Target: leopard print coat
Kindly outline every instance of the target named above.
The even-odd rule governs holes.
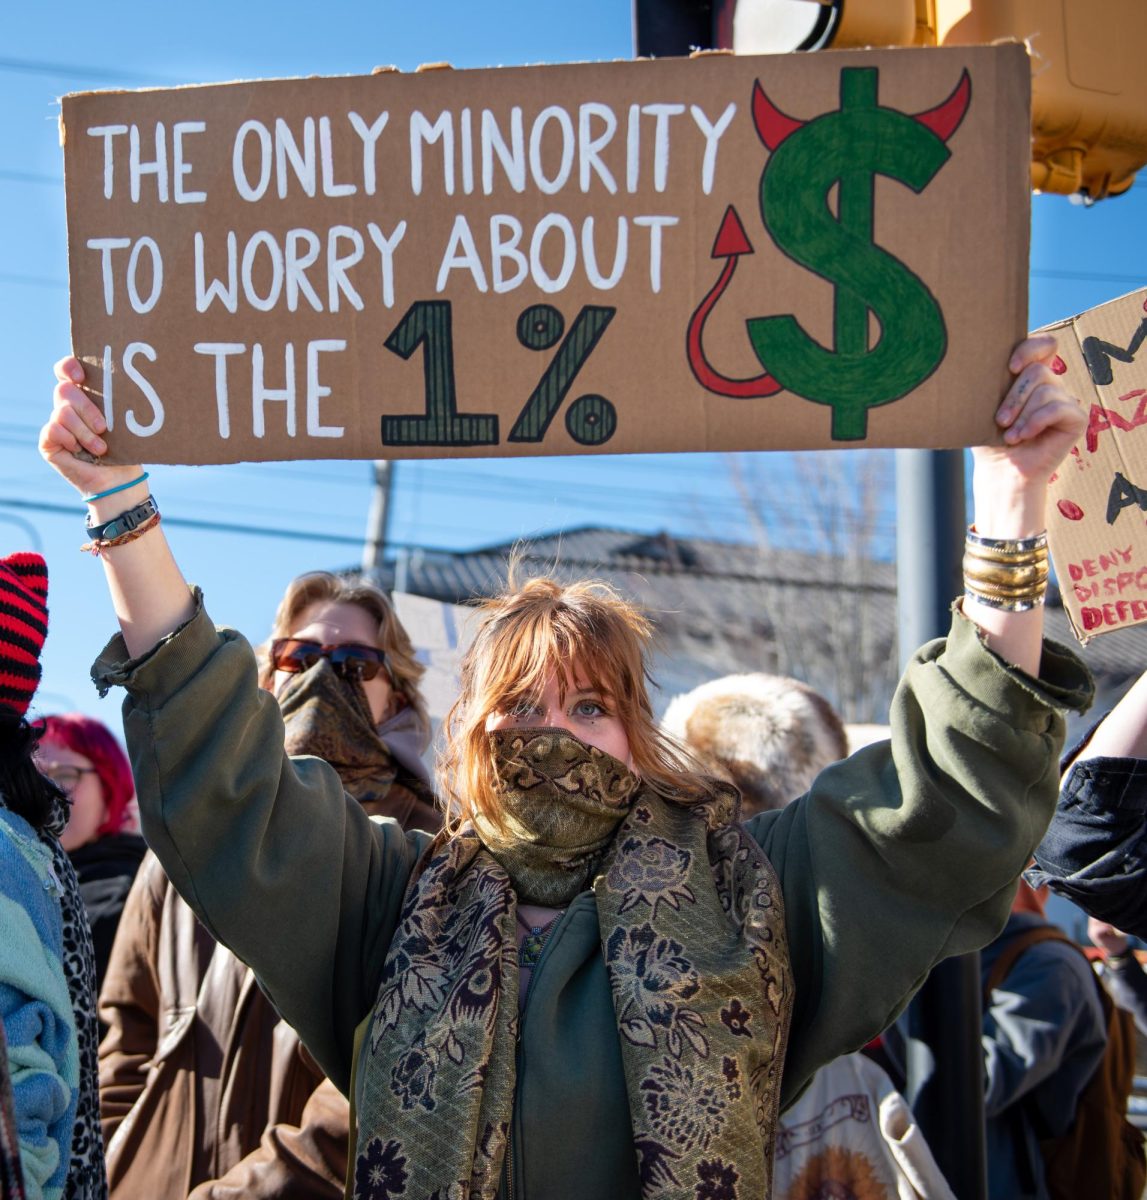
[[[41,836],[52,851],[54,871],[63,889],[61,900],[64,951],[63,968],[75,1015],[79,1054],[79,1091],[76,1122],[72,1139],[71,1162],[64,1195],[66,1200],[108,1200],[103,1143],[99,1116],[98,1077],[98,1034],[96,998],[95,956],[85,910],[72,864],[50,826]]]

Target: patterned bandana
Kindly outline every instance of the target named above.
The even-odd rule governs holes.
[[[518,1018],[517,899],[561,905],[592,882],[618,1031],[644,1200],[693,1200],[717,1183],[728,1200],[769,1195],[775,1123],[793,992],[778,881],[759,847],[736,823],[738,798],[731,790],[704,804],[677,804],[652,794],[619,762],[559,729],[499,731],[492,735],[507,814],[518,839],[471,826],[434,842],[424,870],[411,884],[385,966],[361,1061],[354,1197],[402,1196],[408,1200],[494,1200],[498,1192],[514,1099]]]
[[[397,774],[396,763],[378,735],[365,693],[359,681],[339,678],[328,659],[320,658],[313,666],[288,678],[276,695],[285,724],[285,745],[288,754],[320,756],[338,771],[345,791],[365,806],[386,796]]]
[[[611,842],[640,785],[639,779],[616,759],[560,730],[492,731],[490,745],[500,785],[500,799],[506,819],[506,832],[499,831],[479,815],[474,823],[481,842],[512,879],[518,902],[560,908],[589,886],[593,871]]]

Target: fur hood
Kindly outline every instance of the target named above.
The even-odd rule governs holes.
[[[802,682],[786,677],[758,673],[725,676],[672,699],[661,722],[664,729],[691,749],[714,773],[735,783],[744,797],[743,816],[781,807],[805,792],[821,769],[848,754],[847,736],[839,716],[825,698]]]

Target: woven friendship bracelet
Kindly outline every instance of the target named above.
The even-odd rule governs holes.
[[[80,548],[82,552],[88,552],[97,558],[109,548],[123,545],[134,541],[159,524],[162,518],[158,511],[154,511],[152,515],[142,523],[133,528],[110,539],[93,540],[84,544]]]

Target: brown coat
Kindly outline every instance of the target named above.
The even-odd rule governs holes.
[[[225,1197],[342,1197],[346,1169],[349,1114],[346,1100],[325,1079],[290,1027],[281,1020],[256,983],[253,973],[212,937],[174,891],[154,856],[149,852],[129,893],[100,999],[100,1014],[110,1029],[100,1048],[101,1115],[105,1139],[111,1200],[183,1200],[221,1200]]]

